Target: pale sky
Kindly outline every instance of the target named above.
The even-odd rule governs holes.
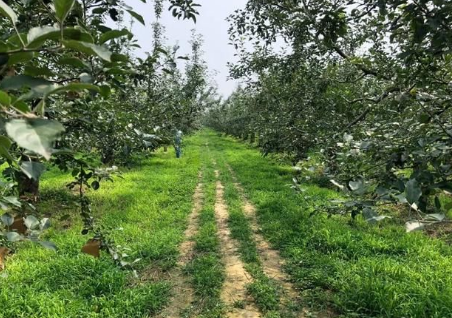
[[[226,81],[229,73],[226,62],[234,62],[234,48],[228,44],[229,40],[228,34],[229,24],[225,19],[236,10],[245,6],[247,0],[197,0],[196,3],[201,4],[198,8],[199,14],[196,25],[192,20],[179,20],[173,17],[169,11],[165,8],[160,22],[165,26],[165,34],[168,45],[179,44],[181,48],[179,52],[181,56],[190,53],[190,47],[189,42],[191,35],[191,30],[195,29],[197,33],[202,34],[204,41],[203,51],[205,52],[204,57],[208,65],[210,71],[216,71],[215,80],[218,86],[219,93],[226,97],[233,91],[238,82],[230,81]],[[146,21],[146,27],[142,25],[138,22],[134,22],[133,31],[142,49],[136,54],[139,56],[144,56],[144,52],[150,52],[152,47],[152,31],[151,24],[155,22],[153,4],[151,0],[149,4],[144,4],[140,1],[134,0],[135,4],[133,6],[136,12],[142,15]],[[178,63],[182,66],[182,61]]]

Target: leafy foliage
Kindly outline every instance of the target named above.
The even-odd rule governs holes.
[[[291,155],[295,164],[315,152],[323,174],[338,184],[356,203],[358,213],[378,210],[376,205],[387,202],[405,204],[422,222],[428,213],[445,214],[451,206],[444,206],[439,198],[444,192],[449,193],[451,182],[451,148],[450,95],[452,85],[450,27],[452,7],[450,1],[328,1],[267,1],[264,6],[261,1],[249,0],[245,9],[238,11],[230,17],[230,36],[238,51],[240,62],[231,66],[231,76],[248,80],[248,87],[240,89],[222,105],[210,110],[206,123],[215,128],[235,136],[256,141],[264,153],[283,152]],[[282,39],[287,43],[288,49],[279,54],[271,44]],[[255,42],[252,51],[244,43],[245,38]]]
[[[39,198],[39,179],[46,169],[46,161],[64,171],[70,171],[75,179],[67,187],[79,190],[80,213],[84,224],[82,234],[93,233],[93,239],[100,242],[118,263],[123,263],[112,241],[108,239],[108,229],[94,224],[90,200],[85,194],[86,189],[99,189],[102,180],[113,180],[109,175],[116,174],[118,169],[101,168],[102,164],[131,165],[133,154],[152,151],[171,140],[170,136],[179,128],[187,132],[197,128],[196,121],[212,91],[208,89],[207,69],[202,59],[201,38],[193,35],[193,54],[186,63],[186,73],[178,72],[176,50],[172,53],[163,47],[158,23],[154,25],[155,36],[154,51],[145,58],[135,58],[132,48],[140,48],[131,31],[123,26],[126,17],[145,25],[145,19],[123,1],[89,0],[45,0],[41,1],[0,1],[0,15],[7,18],[0,21],[0,141],[0,162],[9,166],[2,173],[9,182],[1,185],[4,190],[0,199],[3,209],[8,212],[14,208],[16,213],[26,215],[33,206],[20,202],[27,199],[26,193],[32,193],[34,202]],[[169,9],[180,18],[196,21],[197,4],[190,0],[168,1]],[[14,231],[5,233],[6,239],[16,241],[24,238]],[[160,17],[163,1],[155,1],[156,18]],[[116,22],[119,29],[110,28],[111,21]]]

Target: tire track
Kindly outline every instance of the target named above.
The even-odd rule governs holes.
[[[256,214],[256,209],[252,203],[246,198],[244,190],[242,186],[237,179],[235,173],[229,165],[227,166],[234,181],[234,185],[242,200],[242,208],[245,214],[248,218],[250,222],[250,226],[253,233],[253,237],[258,251],[260,260],[262,264],[262,269],[266,276],[272,279],[282,288],[281,303],[284,305],[288,305],[293,302],[299,300],[299,294],[289,279],[288,275],[283,271],[284,261],[277,250],[273,249],[270,244],[263,236],[260,232]],[[305,316],[302,313],[300,317]]]
[[[194,291],[189,282],[184,275],[182,271],[191,260],[193,258],[195,243],[192,238],[196,236],[198,229],[198,218],[203,205],[203,185],[200,181],[202,180],[202,172],[200,172],[198,176],[199,181],[195,189],[193,200],[194,203],[193,208],[188,220],[188,226],[184,233],[184,240],[179,247],[179,256],[176,267],[170,277],[173,283],[172,292],[173,294],[168,304],[162,312],[156,318],[175,318],[180,317],[181,312],[192,304],[194,297]]]
[[[216,192],[215,215],[217,223],[218,235],[221,245],[222,258],[225,268],[225,279],[221,293],[221,299],[228,308],[227,318],[257,318],[261,317],[259,311],[250,298],[247,293],[247,285],[252,282],[252,278],[248,275],[238,254],[237,242],[231,237],[231,233],[228,224],[229,215],[227,206],[224,199],[224,188],[221,182],[217,180],[216,185]],[[218,179],[220,171],[216,170],[215,174]]]

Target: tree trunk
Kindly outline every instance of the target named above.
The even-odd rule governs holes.
[[[28,176],[23,173],[18,171],[17,173],[16,171],[16,179],[18,183],[19,195],[20,196],[25,196],[30,193],[33,197],[33,201],[37,201],[39,197],[39,180],[36,180],[28,178]]]
[[[251,132],[250,139],[250,143],[253,144],[255,143],[255,133],[253,132]]]

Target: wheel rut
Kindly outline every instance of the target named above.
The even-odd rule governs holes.
[[[289,279],[288,275],[283,271],[284,261],[277,250],[273,249],[268,241],[260,234],[260,230],[257,219],[255,206],[247,199],[243,187],[238,181],[235,173],[232,168],[228,165],[228,168],[234,182],[234,185],[242,200],[242,208],[250,223],[250,226],[253,233],[253,240],[255,241],[263,271],[266,275],[268,277],[274,280],[282,289],[281,301],[282,305],[287,305],[298,300],[299,300],[299,294]],[[300,313],[299,317],[304,317],[305,313]]]
[[[228,208],[224,199],[224,188],[222,184],[218,179],[220,172],[216,169],[215,174],[217,178],[216,185],[216,191],[215,214],[221,248],[222,257],[225,268],[225,279],[221,293],[221,299],[228,308],[227,317],[232,318],[260,318],[261,314],[250,298],[247,293],[247,285],[252,282],[252,278],[246,271],[244,265],[239,256],[238,249],[238,243],[231,237],[231,233],[228,224],[229,215]]]
[[[193,208],[188,219],[188,226],[184,233],[184,240],[179,247],[179,256],[176,267],[169,276],[173,284],[172,289],[172,296],[169,303],[161,313],[155,317],[159,318],[176,318],[181,317],[182,311],[190,307],[194,299],[194,290],[182,271],[188,263],[193,259],[195,243],[193,240],[198,231],[198,222],[199,214],[202,209],[204,197],[202,179],[202,173],[200,172],[198,176],[199,181],[195,189],[193,197]]]

